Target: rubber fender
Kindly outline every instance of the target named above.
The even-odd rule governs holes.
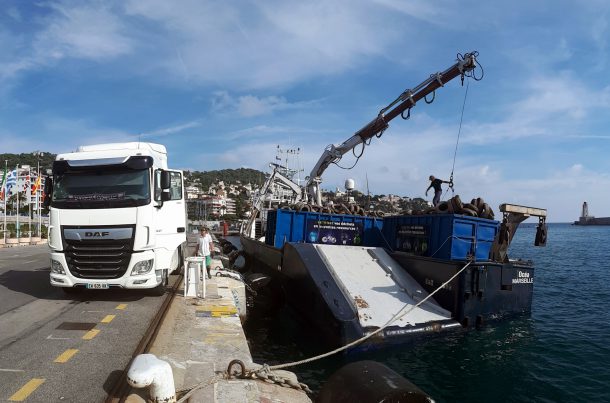
[[[385,216],[385,212],[381,211],[382,210],[377,210],[375,213],[376,217],[383,217]]]
[[[454,211],[458,212],[463,208],[463,204],[459,196],[460,195],[456,195],[450,199],[451,203],[453,204],[454,210]]]
[[[290,206],[284,206],[280,208],[283,210],[290,211],[292,210]]]
[[[306,205],[301,206],[299,210],[301,212],[310,212],[311,210],[311,206],[306,204]]]
[[[537,226],[537,229],[535,239],[535,246],[545,246],[547,241],[547,227],[545,223],[542,223]]]
[[[362,216],[366,216],[366,213],[362,207],[358,207],[358,210],[357,208],[356,214]]]
[[[331,208],[327,206],[325,206],[321,208],[320,212],[322,213],[331,214],[332,212]]]
[[[482,203],[484,205],[480,206],[478,211],[479,217],[484,218],[493,219],[494,215],[493,211],[490,206],[486,203]]]
[[[468,216],[477,217],[478,215],[478,213],[474,210],[464,207],[462,210],[461,214]]]
[[[416,210],[418,209],[412,211],[412,215],[423,215],[424,213],[424,211],[420,210]]]
[[[454,213],[453,203],[452,205],[451,201],[447,201],[446,204],[447,202],[447,213],[452,214]]]
[[[468,215],[472,215],[476,217],[478,216],[478,209],[476,206],[469,203],[467,203],[463,205],[463,210],[470,210]],[[465,212],[464,214],[466,214]],[[470,214],[471,213],[473,214]]]
[[[223,246],[222,249],[223,254],[227,254],[233,251],[237,250],[237,248],[233,245],[231,244],[227,244]]]
[[[237,258],[243,254],[243,252],[239,250],[235,250],[231,252],[227,255],[230,265],[233,265]]]
[[[315,401],[317,403],[390,402],[417,403],[427,403],[433,401],[431,397],[411,382],[383,364],[375,361],[366,360],[351,363],[344,366],[331,375],[322,387]]]
[[[343,214],[350,214],[351,212],[349,208],[349,207],[344,204],[343,203],[339,206],[341,210],[342,208]]]
[[[434,214],[438,212],[438,209],[435,207],[431,207],[425,210],[425,214]]]
[[[252,273],[245,276],[247,282],[253,289],[257,291],[266,286],[272,281],[272,277],[268,275],[260,273]]]
[[[443,213],[448,211],[448,202],[440,202],[436,207],[436,208],[439,212]]]
[[[250,260],[247,254],[246,254],[242,251],[240,251],[240,252],[233,263],[232,262],[231,268],[241,273],[243,273],[247,271],[249,267],[250,261]]]

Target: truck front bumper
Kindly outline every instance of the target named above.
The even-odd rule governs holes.
[[[162,277],[160,271],[155,271],[155,266],[154,261],[155,255],[153,251],[146,251],[139,253],[132,254],[127,270],[121,278],[111,279],[82,278],[73,276],[69,270],[64,254],[52,252],[50,255],[51,259],[51,265],[50,282],[52,286],[61,287],[91,287],[94,285],[107,284],[108,288],[145,289],[153,288],[159,285],[162,281]],[[132,269],[137,263],[153,259],[152,269],[146,274],[131,275]]]

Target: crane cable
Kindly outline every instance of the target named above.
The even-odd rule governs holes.
[[[464,97],[461,111],[461,115],[456,143],[454,152],[453,163],[449,183],[449,187],[452,192],[452,196],[454,193],[454,185],[453,181],[455,165],[457,153],[460,137],[461,132],[466,101],[468,93],[469,85],[469,80],[467,75],[466,79],[466,83],[467,83]],[[446,190],[445,193],[446,194],[448,190]]]

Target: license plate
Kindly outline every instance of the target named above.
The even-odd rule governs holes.
[[[87,289],[108,289],[109,287],[107,283],[87,283],[86,286]]]

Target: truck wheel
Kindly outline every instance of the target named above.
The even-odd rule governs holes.
[[[166,286],[168,283],[168,270],[163,270],[162,279],[161,283],[155,287],[151,289],[151,294],[155,296],[162,296],[164,295],[166,290]]]
[[[184,261],[183,250],[181,247],[179,250],[179,259],[178,266],[175,272],[178,275],[183,274],[184,270]]]

